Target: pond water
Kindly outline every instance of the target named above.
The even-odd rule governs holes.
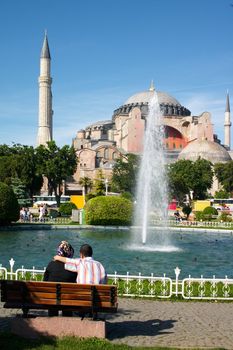
[[[75,256],[79,255],[79,248],[81,244],[86,243],[92,245],[94,252],[94,258],[102,262],[109,274],[113,274],[116,270],[118,274],[127,274],[125,273],[148,275],[152,273],[156,276],[162,276],[165,272],[167,276],[175,278],[174,270],[177,265],[181,270],[180,278],[188,277],[189,273],[193,277],[200,277],[201,274],[205,277],[226,277],[233,278],[233,237],[231,233],[206,233],[194,232],[190,233],[170,232],[169,235],[172,246],[167,249],[157,249],[154,246],[132,247],[129,231],[117,231],[113,230],[109,231],[96,231],[72,229],[67,230],[59,229],[51,230],[0,231],[0,264],[5,267],[9,268],[9,261],[12,257],[15,261],[14,270],[24,265],[25,268],[32,268],[43,269],[56,253],[56,247],[61,240],[68,240],[73,246],[75,250]]]

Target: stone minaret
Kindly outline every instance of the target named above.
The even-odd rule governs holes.
[[[52,107],[52,96],[51,89],[52,79],[50,76],[50,64],[51,60],[49,47],[48,43],[47,34],[45,34],[43,45],[41,52],[40,61],[40,75],[38,80],[39,84],[39,121],[38,130],[37,145],[47,145],[47,142],[52,140],[52,118],[53,114]]]
[[[227,90],[226,105],[225,115],[224,132],[224,143],[227,147],[231,148],[231,124],[230,111],[229,94]]]

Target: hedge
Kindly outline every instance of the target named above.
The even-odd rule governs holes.
[[[11,187],[4,183],[0,183],[0,225],[5,225],[9,224],[14,221],[18,221],[19,217],[19,205],[16,197]]]
[[[77,206],[72,202],[64,202],[66,203],[62,203],[59,208],[59,213],[60,211],[61,215],[67,216],[71,216],[72,214],[72,209],[77,209]]]
[[[131,201],[127,199],[121,197],[111,196],[98,196],[88,201],[85,206],[85,214],[86,224],[93,225],[130,225],[132,220],[133,209],[133,205]]]

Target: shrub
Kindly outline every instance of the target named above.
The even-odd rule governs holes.
[[[72,214],[72,209],[77,209],[76,205],[74,203],[70,202],[64,202],[66,203],[62,203],[59,208],[59,213],[60,211],[61,215],[67,216],[71,216]]]
[[[95,198],[97,195],[93,192],[88,192],[90,193],[86,194],[85,198],[86,202],[93,198]]]
[[[225,212],[222,212],[219,218],[220,221],[225,222],[231,222],[232,220],[231,214],[230,216],[229,213]]]
[[[215,219],[214,216],[218,216],[218,212],[217,209],[211,206],[206,207],[203,211],[203,218],[206,220],[211,220]]]
[[[125,192],[121,193],[120,197],[130,200],[132,203],[133,199],[133,195],[129,192]]]
[[[5,225],[10,223],[13,221],[17,221],[19,218],[19,205],[16,197],[11,187],[5,184],[0,182],[0,225]]]
[[[61,216],[61,214],[58,210],[51,208],[48,209],[48,214],[50,218],[56,218],[60,216]]]
[[[85,207],[85,213],[86,223],[92,225],[130,225],[131,223],[133,210],[133,206],[132,202],[127,199],[121,197],[113,196],[99,196],[89,200]]]
[[[205,220],[204,217],[203,212],[201,211],[196,211],[195,214],[195,220],[197,221],[201,221]]]

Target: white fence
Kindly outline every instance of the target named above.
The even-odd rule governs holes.
[[[166,226],[169,227],[177,226],[182,227],[184,226],[189,227],[194,227],[219,228],[229,228],[233,229],[233,220],[232,222],[214,221],[189,221],[185,220],[179,221],[173,220],[169,220],[166,222]],[[154,220],[156,219],[152,220],[151,221],[151,225],[155,226],[159,226],[161,225],[161,221],[159,220]]]
[[[164,274],[162,277],[154,276],[153,273],[149,276],[144,276],[140,273],[137,275],[130,275],[127,271],[127,275],[121,275],[116,272],[113,274],[108,274],[108,278],[111,282],[113,284],[118,286],[118,295],[129,297],[144,297],[148,298],[173,299],[179,298],[180,299],[213,300],[233,300],[233,279],[229,279],[226,275],[225,278],[215,278],[215,275],[211,278],[205,278],[202,276],[199,278],[192,278],[189,274],[189,277],[179,281],[179,276],[181,271],[177,266],[174,270],[175,275],[175,279],[171,279]],[[14,266],[15,262],[13,258],[9,262],[11,268],[8,269],[0,264],[0,279],[21,280],[29,280],[34,281],[41,280],[45,270],[37,269],[34,267],[31,269],[27,269],[23,266],[15,271],[14,270]]]

